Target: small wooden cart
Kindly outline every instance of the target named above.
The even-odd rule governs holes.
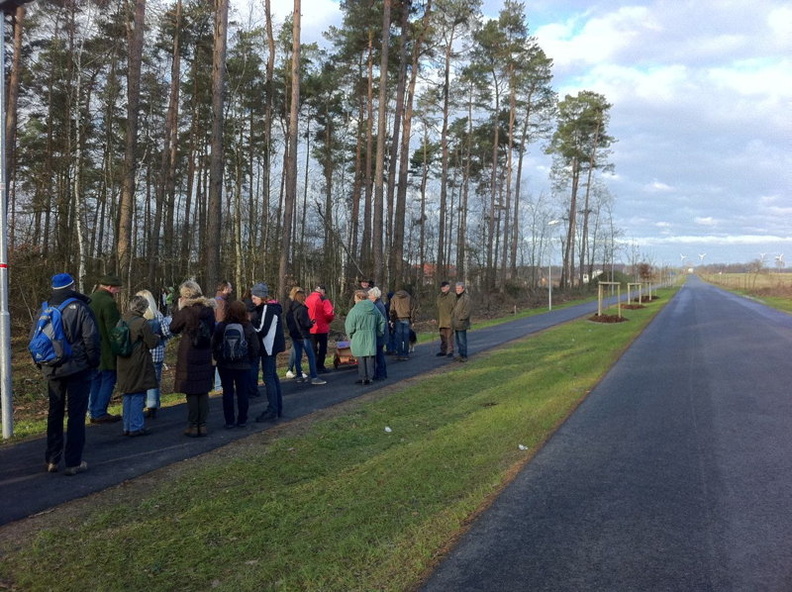
[[[333,363],[336,370],[340,367],[357,367],[357,360],[352,354],[351,349],[351,345],[349,341],[338,341],[336,344],[336,350]]]

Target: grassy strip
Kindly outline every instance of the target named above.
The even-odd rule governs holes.
[[[532,455],[584,397],[659,309],[657,302],[644,309],[629,311],[630,323],[604,324],[576,321],[472,360],[469,364],[343,404],[312,417],[248,438],[170,472],[160,470],[161,483],[139,493],[132,484],[85,500],[81,511],[64,516],[65,509],[45,517],[46,530],[35,530],[23,540],[6,532],[0,545],[0,584],[27,590],[140,590],[407,590],[415,587],[446,545]]]

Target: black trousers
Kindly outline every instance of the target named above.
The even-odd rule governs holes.
[[[92,374],[89,370],[69,376],[48,380],[49,408],[47,427],[47,443],[45,457],[45,462],[58,464],[64,454],[64,418],[68,412],[65,442],[65,467],[78,467],[82,460],[82,454],[85,442],[85,421],[92,379]]]
[[[311,335],[315,353],[317,370],[325,370],[325,361],[327,356],[328,342],[328,333],[316,333]]]

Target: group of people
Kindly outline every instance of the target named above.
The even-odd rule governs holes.
[[[449,282],[445,281],[441,283],[441,291],[437,298],[438,320],[438,325],[440,336],[440,350],[435,356],[446,356],[461,362],[467,362],[467,331],[470,327],[471,307],[470,299],[465,286],[464,282],[457,282],[455,286],[455,293],[451,293],[451,287]],[[455,358],[454,351],[455,344],[457,353]]]
[[[192,437],[206,436],[210,394],[218,378],[222,393],[225,428],[245,427],[251,397],[257,397],[260,370],[266,386],[267,408],[254,419],[258,422],[275,420],[283,415],[281,384],[277,372],[277,355],[286,349],[284,325],[293,341],[288,375],[312,385],[327,384],[319,375],[328,372],[326,366],[329,332],[335,313],[324,286],[318,284],[308,296],[301,287],[292,288],[288,310],[270,296],[266,283],[256,283],[241,300],[231,300],[232,285],[225,281],[219,284],[214,298],[206,297],[195,280],[181,283],[171,314],[163,315],[152,293],[143,289],[130,298],[123,316],[115,299],[123,284],[116,275],[103,275],[90,297],[76,291],[73,276],[63,273],[51,277],[51,298],[43,304],[40,318],[57,308],[69,355],[56,363],[39,365],[48,384],[49,406],[45,459],[47,472],[59,472],[62,460],[68,476],[87,470],[83,457],[86,412],[92,423],[122,423],[122,434],[128,437],[146,436],[145,418],[155,419],[160,405],[160,387],[167,340],[181,334],[176,359],[174,390],[187,396],[187,426],[183,434]],[[358,382],[364,385],[387,378],[386,348],[400,360],[409,359],[410,339],[415,312],[412,298],[404,289],[392,294],[386,308],[380,289],[369,279],[354,294],[355,304],[345,319],[345,329],[358,362]],[[453,358],[455,341],[459,361],[467,360],[466,331],[470,323],[470,303],[463,283],[457,283],[455,296],[446,281],[437,300],[442,354]],[[122,394],[122,415],[110,414],[108,408],[115,388]],[[119,354],[112,343],[121,328],[131,350]],[[306,354],[308,374],[303,373],[302,356]],[[67,415],[66,438],[62,423]]]

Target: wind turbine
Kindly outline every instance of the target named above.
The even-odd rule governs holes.
[[[701,253],[698,255],[700,259],[700,265],[703,264],[703,261],[706,256],[706,253]]]
[[[784,263],[783,256],[784,258],[783,252],[775,257],[776,267],[780,268],[778,269],[783,269],[785,265]]]

